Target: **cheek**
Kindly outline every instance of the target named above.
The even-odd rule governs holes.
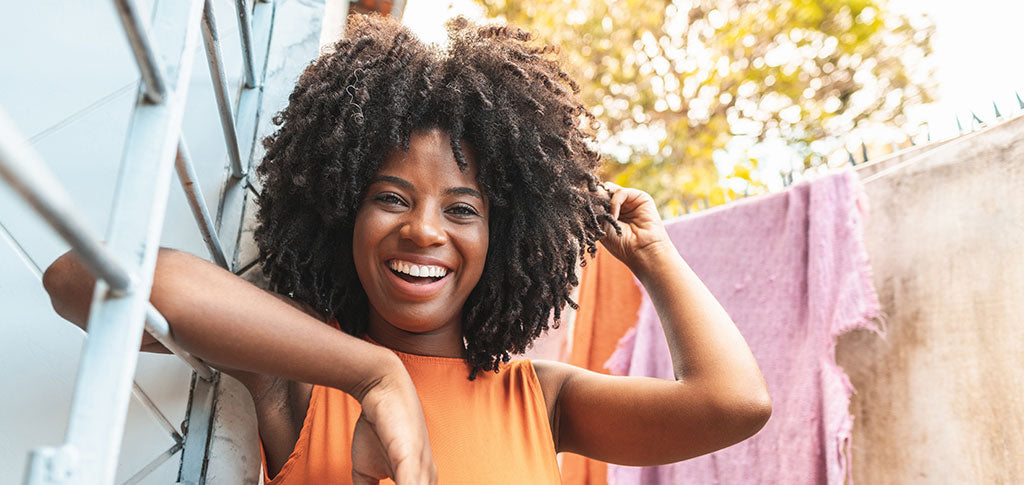
[[[361,280],[365,277],[367,272],[372,264],[374,245],[377,236],[372,229],[376,226],[367,217],[365,213],[361,212],[357,214],[353,229],[352,250],[352,254],[354,263],[357,273]]]
[[[470,276],[474,286],[478,283],[484,269],[489,245],[489,235],[486,226],[478,231],[471,238],[467,238],[464,242],[464,251],[467,261],[467,275]]]

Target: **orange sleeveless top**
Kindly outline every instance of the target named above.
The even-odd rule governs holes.
[[[423,410],[438,476],[438,484],[560,484],[560,476],[543,394],[531,361],[525,358],[502,365],[498,373],[481,371],[473,382],[467,379],[470,368],[463,359],[414,355],[392,350],[400,357],[416,387]],[[360,404],[349,395],[334,388],[314,385],[305,419],[294,449],[278,474],[272,479],[266,472],[266,457],[260,442],[265,485],[351,484],[351,440],[360,411]],[[381,484],[394,484],[392,480],[382,480]]]

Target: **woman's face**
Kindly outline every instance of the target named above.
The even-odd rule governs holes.
[[[461,333],[461,309],[482,275],[488,247],[488,205],[477,182],[477,163],[470,150],[464,150],[469,168],[464,172],[460,171],[452,153],[449,134],[437,129],[412,133],[409,151],[395,150],[383,162],[380,170],[371,181],[356,216],[353,239],[353,257],[359,279],[369,299],[372,324],[380,324],[380,320],[407,332],[426,333],[451,325]]]

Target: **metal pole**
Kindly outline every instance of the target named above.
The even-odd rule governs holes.
[[[217,264],[224,268],[229,269],[228,263],[220,243],[204,198],[184,139],[180,139],[175,164],[178,177],[200,231],[211,255]]]
[[[170,185],[170,181],[201,22],[203,1],[195,0],[189,2],[158,2],[155,15],[168,30],[180,34],[163,54],[176,61],[170,71],[176,75],[168,80],[166,100],[159,104],[151,104],[141,97],[133,112],[116,189],[107,245],[138,278],[137,283],[123,296],[110,295],[104,280],[97,281],[89,316],[89,336],[86,341],[72,404],[65,445],[58,448],[41,448],[31,455],[29,485],[55,484],[110,485],[114,481],[141,338]],[[54,463],[70,463],[64,476],[41,472],[52,468]],[[142,60],[140,65],[154,62]]]
[[[102,239],[81,221],[87,220],[77,210],[73,201],[27,140],[17,132],[17,128],[4,112],[0,109],[0,174],[74,249],[81,261],[94,276],[105,281],[112,291],[122,294],[134,285],[132,276],[107,248],[98,242]]]
[[[171,436],[173,440],[177,443],[183,442],[183,437],[169,420],[141,387],[138,383],[133,381],[133,385],[132,394],[143,407],[147,409],[151,415]]]
[[[164,72],[149,34],[150,28],[145,19],[140,15],[136,5],[133,0],[114,0],[137,63],[140,69],[145,86],[145,98],[152,103],[162,103],[166,96],[167,90]]]
[[[133,485],[138,483],[183,448],[183,443],[179,442],[173,445],[167,450],[156,457],[148,464],[141,469],[124,483],[123,485]]]
[[[253,51],[251,21],[247,0],[235,0],[243,62],[245,83],[245,88],[253,88],[257,86],[253,58]]]
[[[252,89],[240,89],[235,117],[236,121],[236,129],[240,142],[240,152],[247,168],[251,161],[255,144],[263,90],[262,85]],[[254,59],[256,74],[262,78],[266,76],[267,57],[275,15],[276,3],[260,2],[254,5],[252,18],[254,38],[253,46],[257,55]],[[223,234],[234,234],[239,228],[233,226],[224,226],[225,209],[230,213],[236,206],[241,207],[240,199],[232,188],[236,186],[243,187],[242,180],[232,178],[226,180],[221,192],[215,219],[215,227]],[[229,246],[225,252],[233,252],[233,248]]]
[[[228,93],[228,88],[214,15],[212,0],[205,0],[202,29],[207,61],[218,107],[221,125],[229,158],[231,162],[232,174],[236,179],[245,176],[245,168],[242,164],[232,111]]]
[[[186,363],[191,366],[202,379],[209,381],[213,378],[213,371],[204,363],[190,354],[185,350],[180,347],[171,335],[171,330],[169,325],[165,318],[161,315],[157,309],[150,304],[146,309],[146,318],[145,327],[148,333]]]
[[[144,408],[148,410],[151,414],[165,429],[176,443],[181,444],[184,440],[181,434],[153,401],[149,397],[137,382],[133,380],[133,387],[132,394]],[[4,236],[12,246],[13,250],[23,259],[39,280],[42,276],[42,270],[9,231],[0,223],[0,235]],[[158,333],[161,327],[165,328],[165,333],[169,334],[169,326],[156,309],[151,304],[147,311],[147,329],[151,334]],[[203,363],[199,370],[192,366],[199,372],[209,372],[208,368]]]

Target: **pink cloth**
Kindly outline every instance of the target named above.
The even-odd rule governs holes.
[[[862,240],[862,219],[868,208],[858,177],[848,169],[795,185],[784,192],[753,198],[666,223],[667,230],[678,251],[727,310],[746,339],[766,379],[773,404],[773,416],[756,436],[723,450],[683,462],[657,467],[609,466],[609,484],[840,484],[849,473],[849,448],[852,419],[847,408],[853,389],[845,373],[834,362],[836,336],[855,328],[866,328],[882,333],[873,320],[883,316],[872,284],[869,261]],[[615,374],[673,379],[672,363],[661,324],[646,292],[636,328],[625,336],[606,365]]]

